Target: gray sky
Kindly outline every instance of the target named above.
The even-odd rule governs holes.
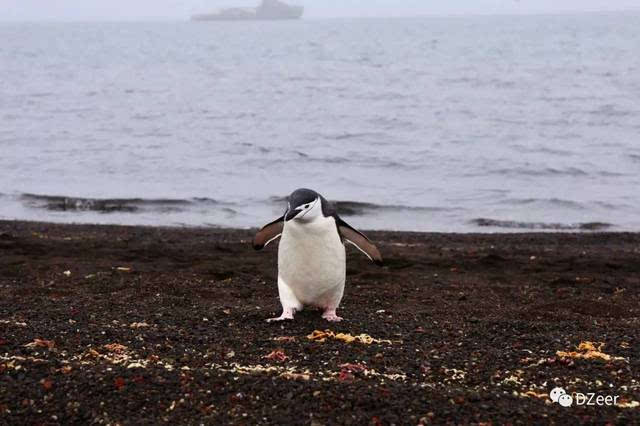
[[[307,7],[306,16],[310,18],[353,16],[398,16],[460,14],[499,14],[556,13],[581,11],[640,10],[640,0],[436,0],[290,0],[291,3],[302,4]],[[78,20],[129,20],[152,19],[185,19],[193,13],[206,12],[221,6],[252,6],[258,4],[260,0],[56,0],[0,0],[0,21]]]

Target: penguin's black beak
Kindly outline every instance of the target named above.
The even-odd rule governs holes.
[[[292,209],[294,210],[289,210],[285,215],[285,221],[289,221],[295,218],[298,214],[302,212],[302,210],[300,209]]]

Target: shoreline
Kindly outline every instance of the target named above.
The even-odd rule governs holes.
[[[314,310],[300,311],[293,322],[269,325],[264,320],[279,313],[276,279],[277,243],[255,253],[250,243],[255,230],[104,225],[77,225],[1,220],[0,231],[0,423],[138,422],[283,424],[290,423],[356,423],[407,424],[492,422],[633,424],[640,421],[640,275],[640,233],[619,232],[459,234],[367,231],[386,259],[384,268],[376,267],[354,248],[347,247],[347,284],[339,315],[346,319],[341,324],[328,323]],[[619,396],[617,406],[565,408],[551,402],[547,393],[558,385],[572,392]],[[376,340],[367,343],[328,339],[323,342],[308,339],[315,329],[355,335],[367,334]]]
[[[600,222],[566,223],[568,224],[536,222],[524,222],[479,218],[468,221],[472,223],[483,223],[472,230],[463,231],[413,230],[400,230],[357,227],[364,234],[400,234],[445,235],[475,236],[508,235],[561,235],[565,234],[574,235],[631,235],[640,234],[640,230],[629,229],[616,225]],[[233,226],[214,224],[196,224],[182,223],[166,224],[144,223],[105,223],[86,221],[66,221],[4,218],[0,217],[0,224],[24,224],[80,227],[146,228],[172,230],[222,230],[238,232],[254,232],[261,228],[257,225],[253,226]],[[347,221],[353,224],[357,223],[358,218],[345,216]],[[493,226],[486,223],[502,223],[502,226]],[[262,221],[268,221],[268,217]]]
[[[22,193],[9,195],[0,193],[0,220],[31,221],[71,224],[89,224],[139,226],[252,229],[268,218],[274,218],[280,216],[286,197],[269,197],[253,201],[246,205],[237,201],[223,201],[208,197],[179,197],[119,198],[107,197],[97,198],[77,196]],[[513,211],[504,215],[483,211],[473,214],[466,208],[417,206],[390,203],[386,204],[344,200],[334,202],[342,217],[360,229],[390,232],[481,233],[546,232],[640,232],[640,222],[635,219],[635,213],[625,219],[610,217],[594,211],[584,215],[567,215],[563,209],[568,206],[590,209],[588,204],[575,203],[566,199],[523,199],[524,204],[538,204],[533,210],[548,209],[550,215],[526,215]]]

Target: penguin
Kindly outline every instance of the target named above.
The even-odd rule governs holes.
[[[382,256],[374,244],[363,234],[349,225],[338,216],[335,206],[314,190],[302,188],[294,191],[289,197],[286,211],[283,216],[264,226],[255,236],[253,246],[255,250],[260,250],[280,237],[278,252],[278,290],[283,312],[279,317],[267,320],[268,322],[288,320],[293,320],[295,313],[307,306],[317,307],[323,310],[323,318],[331,322],[337,322],[343,320],[336,313],[343,296],[346,277],[346,261],[345,244],[350,243],[360,250],[373,262],[381,266],[383,262]]]

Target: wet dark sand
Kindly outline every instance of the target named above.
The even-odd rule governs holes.
[[[632,408],[640,398],[640,234],[548,234],[466,235],[370,232],[387,262],[383,269],[375,266],[354,249],[349,248],[347,289],[339,314],[346,318],[340,325],[324,322],[317,311],[300,312],[293,323],[267,324],[264,320],[279,313],[276,284],[276,245],[255,253],[250,245],[251,231],[219,229],[177,229],[0,222],[0,424],[115,423],[352,424],[480,423],[639,424],[640,408]],[[549,402],[547,394],[556,385],[574,392],[619,395],[620,406],[564,408]],[[357,335],[362,333],[391,342],[349,343],[333,339],[320,343],[306,338],[312,331],[325,329]],[[557,355],[557,351],[573,351],[585,341],[605,343],[600,350],[612,359],[580,359]]]

